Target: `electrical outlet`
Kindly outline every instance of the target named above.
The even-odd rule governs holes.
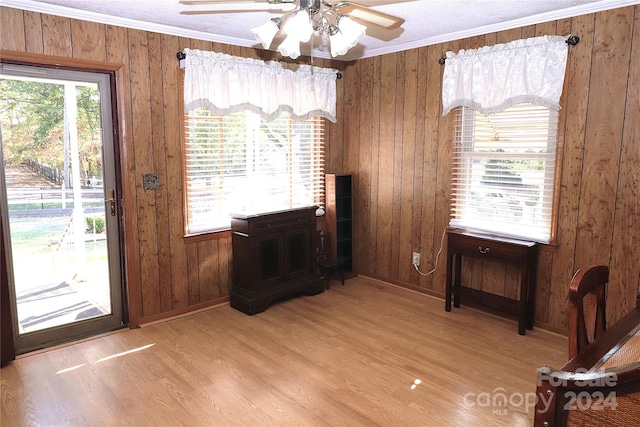
[[[415,266],[419,266],[420,264],[420,253],[416,252],[413,252],[412,257],[412,264]]]

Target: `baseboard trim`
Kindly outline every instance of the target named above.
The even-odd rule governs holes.
[[[400,281],[396,281],[375,276],[358,274],[358,276],[364,278],[400,288],[420,294],[440,299],[444,301],[446,295],[432,290],[426,289]],[[534,326],[547,332],[555,334],[566,338],[568,335],[568,329],[552,325],[545,322],[534,321]],[[498,317],[506,317],[501,314],[497,314],[488,308],[471,303],[464,305],[468,308]]]
[[[170,311],[140,319],[138,327],[142,328],[187,316],[208,310],[226,305],[229,305],[229,297],[218,298],[218,299],[176,310]]]

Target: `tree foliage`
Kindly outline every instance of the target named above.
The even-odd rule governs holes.
[[[0,112],[5,160],[8,165],[17,165],[31,159],[62,170],[64,163],[64,84],[22,79],[0,78]],[[77,113],[77,125],[81,171],[84,176],[101,174],[101,133],[98,89],[93,86],[77,85],[76,89]]]

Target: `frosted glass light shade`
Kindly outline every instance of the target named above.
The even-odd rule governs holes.
[[[304,9],[298,11],[295,15],[286,20],[283,29],[284,32],[289,35],[295,35],[300,42],[308,42],[313,34],[313,28],[311,23],[309,13]]]
[[[365,26],[357,23],[346,16],[340,16],[338,23],[338,30],[329,36],[331,47],[331,56],[334,57],[344,55],[350,48],[354,47],[365,34],[366,30]]]
[[[347,52],[350,47],[344,35],[339,31],[334,34],[329,36],[330,44],[330,52],[332,57],[343,55]]]
[[[338,21],[338,27],[341,33],[343,34],[350,44],[349,48],[355,46],[359,41],[366,33],[366,26],[365,26],[354,21],[347,16],[341,15]]]
[[[251,31],[254,35],[257,41],[261,43],[264,49],[268,49],[272,42],[279,29],[278,25],[273,20],[269,20],[269,21],[262,25],[258,27],[251,29]]]
[[[300,51],[300,41],[296,34],[289,34],[279,46],[278,45],[277,51],[283,55],[295,59],[299,57],[301,52]]]

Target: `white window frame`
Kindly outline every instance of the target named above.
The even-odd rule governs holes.
[[[452,203],[450,226],[548,244],[555,238],[555,207],[557,199],[556,176],[560,173],[557,161],[558,127],[558,111],[525,103],[516,105],[487,117],[469,107],[457,107],[455,134],[453,146]],[[539,162],[541,169],[524,166],[528,162]],[[495,122],[505,124],[494,127]],[[544,130],[545,119],[547,126]]]
[[[230,215],[234,213],[245,214],[269,212],[305,206],[324,206],[324,118],[316,117],[303,121],[291,119],[289,113],[283,111],[277,120],[269,122],[249,110],[222,116],[201,108],[185,113],[185,140],[183,150],[185,185],[185,232],[187,236],[222,231],[230,229]],[[230,126],[231,121],[244,128],[244,142],[239,144],[237,138],[231,143]],[[279,122],[277,131],[265,132],[272,129]],[[296,128],[303,128],[303,132],[296,132]],[[233,156],[232,164],[227,161]],[[235,144],[232,152],[230,144]]]

